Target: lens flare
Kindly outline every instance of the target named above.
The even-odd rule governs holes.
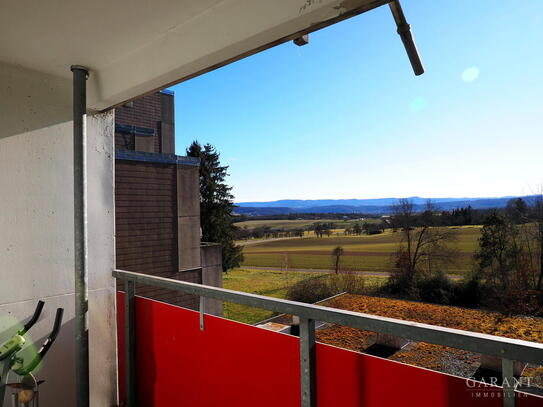
[[[421,97],[417,97],[411,101],[409,106],[411,111],[416,112],[424,110],[427,106],[427,102],[425,98]]]
[[[468,68],[464,70],[461,76],[463,81],[466,82],[472,82],[476,80],[479,76],[480,71],[477,67],[473,66]]]

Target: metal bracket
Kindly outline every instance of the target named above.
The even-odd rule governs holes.
[[[308,44],[309,42],[309,36],[310,35],[306,34],[304,35],[303,35],[294,39],[293,42],[295,45],[299,46],[303,46]]]

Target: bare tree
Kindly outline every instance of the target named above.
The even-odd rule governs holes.
[[[333,249],[332,255],[334,259],[335,267],[335,274],[339,274],[339,271],[341,263],[341,259],[343,255],[344,250],[342,246],[338,246]]]
[[[488,302],[492,305],[497,305],[504,311],[509,313],[532,314],[536,315],[541,314],[538,285],[541,279],[540,262],[541,241],[539,239],[539,226],[536,219],[517,224],[519,218],[511,218],[496,212],[485,218],[479,241],[479,249],[475,257],[478,264],[478,270],[489,295]]]
[[[539,193],[535,198],[532,204],[523,212],[517,210],[516,216],[511,220],[516,223],[521,223],[518,227],[520,248],[525,252],[526,264],[531,271],[532,288],[540,292],[543,288],[543,194]]]
[[[534,203],[530,211],[530,220],[533,224],[532,231],[532,236],[535,243],[535,253],[538,272],[537,281],[535,286],[536,290],[541,291],[543,288],[543,193],[540,193],[536,198]]]
[[[395,256],[395,267],[402,275],[406,283],[412,283],[419,273],[438,271],[442,271],[445,267],[454,262],[457,252],[452,244],[456,238],[455,232],[449,228],[439,226],[435,214],[436,210],[431,201],[428,201],[424,211],[420,213],[415,212],[413,203],[407,199],[400,199],[397,205],[392,206],[393,217],[392,222],[395,228],[399,229],[401,233],[401,238],[398,250]]]

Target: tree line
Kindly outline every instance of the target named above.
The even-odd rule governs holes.
[[[242,227],[236,227],[236,240],[263,239],[277,238],[292,237],[303,237],[306,229],[300,228],[289,229],[281,228],[273,228],[269,226],[265,225],[250,229],[246,226]]]
[[[467,306],[485,305],[506,312],[538,315],[542,313],[543,297],[543,197],[528,203],[521,198],[512,199],[503,210],[475,211],[465,208],[446,218],[429,201],[425,211],[416,213],[411,202],[405,199],[400,200],[392,209],[391,226],[401,233],[400,242],[392,260],[392,272],[384,289],[389,292],[433,302]],[[485,217],[481,220],[482,228],[477,250],[474,256],[476,267],[460,281],[451,281],[446,272],[458,259],[456,230],[449,228],[445,218],[472,222],[483,213]]]

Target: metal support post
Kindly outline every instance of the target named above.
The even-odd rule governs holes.
[[[135,352],[135,283],[132,281],[125,281],[125,351],[126,399],[127,407],[136,407],[136,375]]]
[[[509,359],[502,359],[502,376],[503,398],[503,407],[515,407],[515,389],[514,366],[514,361]]]
[[[87,183],[86,132],[85,120],[86,110],[86,81],[88,77],[88,69],[74,64],[71,68],[73,75],[73,156],[74,178],[74,245],[75,267],[75,316],[76,378],[76,407],[86,407],[90,406],[89,387],[89,344],[88,321],[88,263],[87,206]]]
[[[205,297],[201,296],[200,295],[199,302],[199,311],[200,325],[200,329],[202,332],[205,328],[204,322],[205,306]]]
[[[301,407],[316,407],[317,403],[316,394],[316,375],[315,352],[316,348],[315,335],[315,320],[302,317],[300,319],[300,363],[301,385]]]

